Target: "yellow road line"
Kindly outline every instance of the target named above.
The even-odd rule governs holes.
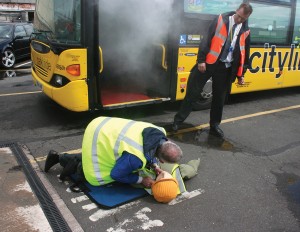
[[[222,122],[221,124],[229,123],[230,122],[237,121],[249,118],[265,115],[271,114],[275,113],[289,110],[293,109],[297,109],[300,108],[300,105],[294,105],[296,106],[291,106],[273,110],[265,111],[252,114],[245,115],[227,119],[222,120]],[[208,123],[197,126],[180,130],[179,129],[176,133],[172,132],[168,132],[167,135],[172,135],[185,133],[194,131],[209,127],[209,123]]]
[[[34,91],[32,92],[28,92],[16,93],[4,94],[0,94],[0,97],[11,96],[22,95],[31,94],[40,93],[43,91]]]
[[[81,149],[77,149],[73,150],[70,150],[65,152],[65,153],[72,154],[80,153],[81,151]],[[46,156],[42,156],[38,157],[35,159],[37,163],[38,162],[45,161],[47,156],[46,154]]]

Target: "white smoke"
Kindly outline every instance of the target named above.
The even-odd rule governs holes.
[[[152,54],[155,48],[158,48],[157,44],[166,44],[168,32],[169,32],[172,18],[172,8],[173,0],[101,0],[99,6],[99,31],[100,45],[103,49],[104,68],[114,69],[117,75],[127,71],[147,69],[147,65],[149,66],[153,59],[161,59],[161,57],[157,57]]]

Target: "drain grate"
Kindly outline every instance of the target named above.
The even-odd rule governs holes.
[[[53,201],[47,190],[43,184],[34,170],[27,157],[23,150],[21,149],[19,144],[11,143],[13,144],[0,145],[0,148],[6,147],[10,148],[17,159],[18,163],[22,166],[24,173],[32,189],[37,197],[53,231],[61,231],[66,232],[71,230],[66,221],[65,221],[57,207]]]

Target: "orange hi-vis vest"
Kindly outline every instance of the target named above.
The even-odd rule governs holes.
[[[228,32],[226,26],[226,25],[223,20],[222,15],[219,15],[218,22],[216,27],[215,34],[212,39],[209,53],[206,56],[206,63],[210,64],[214,64],[217,60],[222,50],[222,48],[225,43],[228,36]],[[242,76],[245,59],[245,51],[246,39],[250,33],[250,29],[241,34],[239,42],[240,50],[240,64],[238,69],[237,76]]]

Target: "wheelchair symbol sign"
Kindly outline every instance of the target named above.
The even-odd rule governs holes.
[[[182,45],[186,45],[187,36],[185,35],[180,35],[180,39],[179,44]]]

